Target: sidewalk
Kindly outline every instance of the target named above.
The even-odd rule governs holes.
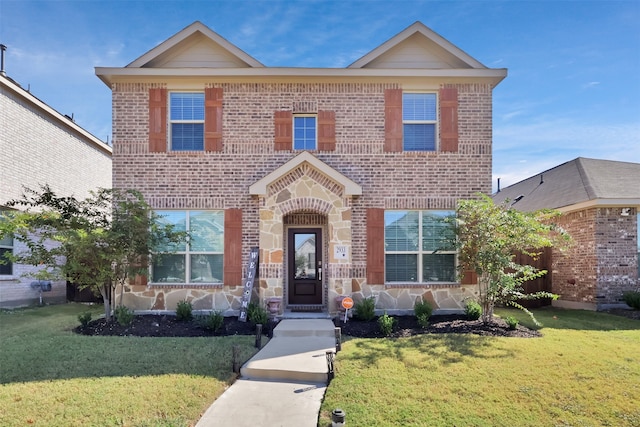
[[[318,415],[327,384],[327,370],[326,351],[335,352],[334,324],[329,319],[286,319],[281,321],[274,330],[272,339],[241,368],[241,378],[228,388],[209,408],[198,422],[195,427],[220,427],[224,426],[243,427],[267,426],[272,427],[317,427]]]

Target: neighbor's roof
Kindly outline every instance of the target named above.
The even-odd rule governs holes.
[[[531,211],[543,208],[558,209],[562,211],[572,211],[591,206],[640,206],[640,164],[636,163],[594,159],[579,157],[505,188],[493,195],[493,199],[497,204],[509,199],[515,208],[524,211]]]
[[[22,88],[16,81],[5,75],[0,74],[0,89],[4,92],[10,93],[23,103],[38,111],[45,117],[68,132],[76,134],[80,139],[96,147],[110,156],[112,155],[112,148],[104,142],[80,126],[70,117],[60,113],[35,96],[29,91]]]
[[[346,68],[267,67],[201,23],[197,21],[147,52],[124,67],[95,67],[96,75],[108,86],[120,82],[138,82],[165,81],[172,79],[214,78],[218,81],[269,81],[318,80],[329,81],[349,79],[374,79],[384,81],[393,81],[405,79],[423,84],[430,79],[439,82],[487,82],[495,86],[507,76],[507,70],[503,68],[488,68],[443,38],[420,22],[416,22]]]

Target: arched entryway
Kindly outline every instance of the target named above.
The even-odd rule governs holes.
[[[283,300],[285,309],[300,311],[334,311],[333,302],[337,293],[336,283],[350,283],[351,257],[351,204],[353,196],[361,194],[362,188],[309,153],[303,152],[250,187],[250,193],[259,197],[260,205],[260,296],[262,300],[280,296]],[[351,291],[341,284],[339,293]]]

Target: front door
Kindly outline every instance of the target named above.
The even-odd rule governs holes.
[[[313,228],[297,229],[288,230],[288,304],[293,305],[300,305],[311,304],[318,305],[322,304],[322,230],[319,228]]]

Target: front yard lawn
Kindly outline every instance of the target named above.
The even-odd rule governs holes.
[[[336,408],[344,409],[348,427],[392,426],[640,426],[640,321],[601,313],[546,308],[533,311],[543,325],[541,338],[518,338],[486,337],[470,334],[426,335],[393,339],[349,339],[336,359],[336,376],[327,391],[321,410],[320,427],[330,426],[330,412]],[[527,325],[527,316],[516,310],[497,310],[502,317],[515,316]]]
[[[190,338],[160,338],[85,336],[73,333],[72,329],[79,325],[77,314],[87,311],[87,307],[80,304],[60,305],[0,312],[0,426],[185,426],[194,425],[206,409],[224,390],[233,378],[231,359],[232,346],[237,343],[241,348],[243,362],[255,352],[253,336]],[[94,319],[103,311],[101,305],[91,308]]]

